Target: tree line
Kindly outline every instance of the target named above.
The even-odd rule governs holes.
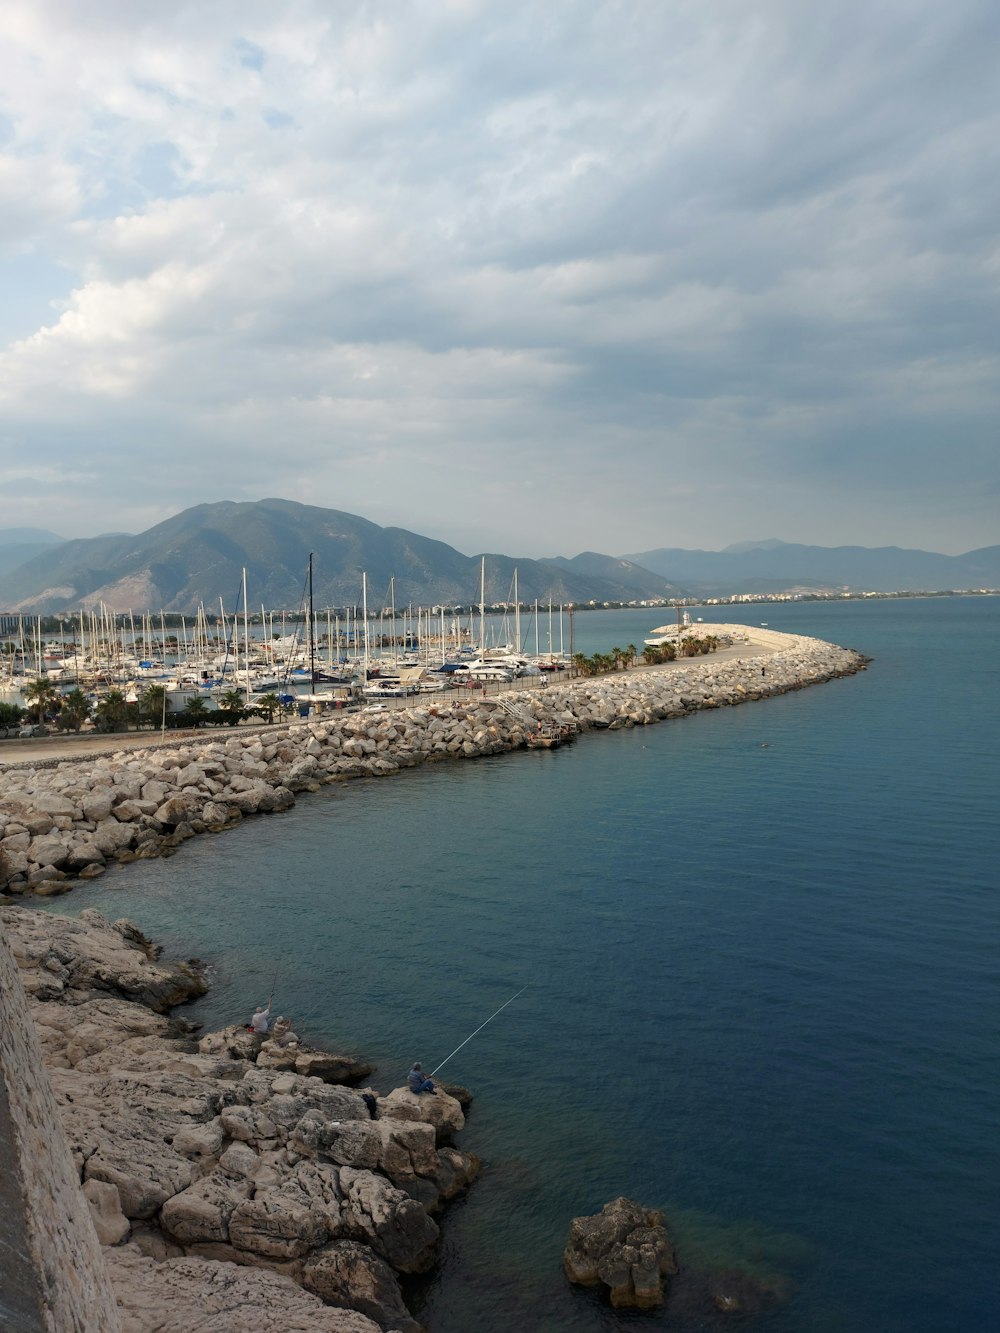
[[[677,642],[669,642],[661,645],[645,647],[641,654],[641,661],[647,665],[657,665],[673,661],[680,657],[692,657],[717,651],[720,639],[713,635],[696,636],[690,635]],[[637,665],[640,655],[635,645],[631,644],[624,648],[614,647],[607,653],[599,653],[588,657],[581,653],[574,654],[573,662],[578,674],[585,676],[592,676],[625,670]]]
[[[239,690],[231,689],[220,695],[215,709],[210,708],[204,697],[196,696],[188,699],[181,710],[172,710],[169,693],[163,685],[151,684],[135,699],[128,699],[123,691],[113,688],[95,703],[79,687],[63,694],[43,675],[25,685],[22,692],[27,704],[25,709],[13,704],[0,702],[0,726],[16,725],[26,720],[37,725],[49,724],[64,732],[79,732],[86,723],[92,722],[96,731],[111,733],[143,728],[199,728],[206,725],[236,725],[245,718],[259,718],[271,724],[275,716],[294,712],[294,704],[284,704],[276,693],[264,694],[248,707],[245,697]]]

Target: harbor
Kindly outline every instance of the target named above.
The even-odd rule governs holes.
[[[382,777],[429,762],[480,758],[520,749],[552,749],[588,731],[640,726],[778,694],[862,669],[862,655],[802,636],[716,624],[713,640],[723,646],[702,662],[680,661],[541,685],[528,676],[516,690],[513,679],[482,684],[472,691],[451,690],[452,696],[369,705],[359,710],[301,717],[290,723],[236,728],[223,742],[212,732],[175,741],[162,735],[118,749],[116,737],[106,737],[101,749],[43,750],[45,737],[3,743],[4,794],[0,802],[0,889],[9,894],[60,894],[79,879],[94,879],[112,865],[174,853],[188,838],[233,827],[248,816],[289,809],[301,793],[363,777]]]
[[[272,717],[276,714],[304,716],[455,688],[508,684],[516,679],[564,671],[572,665],[572,608],[534,605],[533,611],[517,602],[498,611],[481,601],[478,608],[396,608],[393,603],[369,612],[365,585],[360,607],[316,610],[309,599],[297,612],[247,610],[245,588],[235,610],[210,613],[201,605],[194,617],[149,613],[117,613],[105,607],[53,620],[27,616],[7,617],[10,629],[0,648],[0,704],[32,711],[58,725],[60,712],[68,729],[77,730],[104,717],[106,730],[123,730],[120,721],[177,727],[211,714]]]

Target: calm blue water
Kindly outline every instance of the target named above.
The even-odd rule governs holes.
[[[781,1282],[785,1301],[739,1326],[784,1333],[967,1333],[1000,1327],[997,1287],[1000,1089],[996,1049],[1000,1006],[997,791],[999,600],[959,598],[756,608],[749,617],[859,648],[876,658],[865,674],[777,699],[629,732],[589,735],[574,747],[421,770],[303,799],[295,811],[187,845],[176,859],[122,870],[56,904],[134,917],[173,952],[211,960],[216,984],[194,1011],[210,1026],[244,1017],[268,991],[276,967],[279,1008],[304,1017],[307,1036],[355,1049],[378,1061],[377,1086],[398,1083],[414,1057],[432,1067],[524,983],[530,987],[442,1071],[477,1094],[463,1142],[485,1159],[484,1177],[447,1218],[441,1269],[417,1296],[433,1333],[499,1333],[514,1326],[554,1333],[668,1325],[664,1316],[622,1319],[563,1281],[560,1260],[569,1220],[623,1193],[665,1210],[683,1263],[746,1268]],[[577,614],[574,646],[583,652],[643,641],[658,613]],[[683,1306],[668,1326],[685,1331],[733,1326]],[[704,618],[739,618],[725,607]]]

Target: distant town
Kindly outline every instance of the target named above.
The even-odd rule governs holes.
[[[651,608],[668,608],[861,600],[882,600],[966,596],[1000,596],[1000,588],[970,588],[963,589],[914,591],[794,590],[777,593],[744,593],[721,597],[694,597],[591,601],[576,603],[564,603],[561,609],[572,614],[593,611]],[[40,628],[42,633],[57,634],[72,627],[72,613],[37,616],[27,612],[0,612],[0,638],[15,636],[26,623]],[[432,606],[431,614],[468,615],[479,610],[478,604]],[[514,602],[499,601],[485,604],[485,613],[494,615],[515,611]],[[287,623],[294,623],[308,619],[304,608],[282,612]],[[166,625],[179,626],[185,618],[180,613],[166,612],[161,615]],[[112,618],[123,623],[127,622],[131,612],[112,612]],[[247,618],[250,624],[261,624],[261,614],[250,612]],[[323,613],[344,613],[352,608],[323,608]],[[206,622],[211,624],[222,618],[205,611]],[[381,612],[370,608],[368,617],[376,619]]]

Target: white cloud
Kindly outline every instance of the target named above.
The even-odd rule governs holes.
[[[6,0],[0,95],[0,205],[9,252],[40,254],[72,275],[57,317],[0,349],[0,396],[9,433],[0,460],[37,448],[81,471],[73,497],[53,479],[51,511],[80,517],[81,491],[92,505],[91,531],[151,511],[133,461],[147,447],[167,504],[283,492],[444,536],[440,487],[449,486],[465,532],[479,519],[494,545],[525,552],[664,545],[664,513],[676,501],[710,497],[720,545],[762,530],[743,516],[751,494],[777,536],[881,542],[878,514],[892,527],[899,469],[916,421],[921,441],[905,502],[914,545],[994,541],[994,517],[927,482],[936,430],[960,480],[996,481],[984,442],[994,437],[998,102],[986,54],[997,23],[986,1],[807,10],[788,2],[748,11],[720,3],[489,5],[219,3],[215,5]],[[703,524],[673,509],[670,541],[706,542]],[[869,498],[863,524],[849,497],[862,483]],[[960,444],[944,430],[948,412],[963,418]]]

